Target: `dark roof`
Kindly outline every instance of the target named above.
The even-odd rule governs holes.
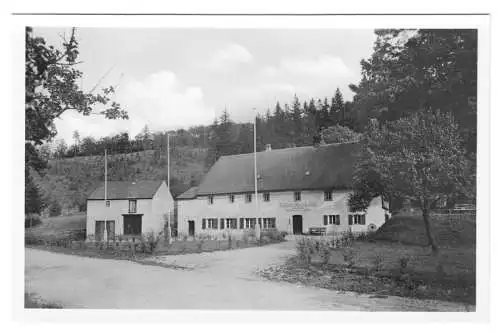
[[[340,144],[324,145],[317,147],[310,146],[257,152],[258,191],[264,191],[330,189],[347,189],[351,187],[352,175],[356,158],[356,154],[360,152],[361,147],[359,143],[351,143],[347,144]],[[254,153],[245,154],[221,157],[212,167],[203,180],[198,189],[198,195],[254,192]]]
[[[141,180],[139,181],[108,181],[107,192],[107,199],[145,199],[152,198],[164,180]],[[90,200],[104,200],[104,182],[92,192],[88,198]]]
[[[198,187],[192,187],[177,197],[178,200],[188,199],[192,199],[196,198],[198,189]]]

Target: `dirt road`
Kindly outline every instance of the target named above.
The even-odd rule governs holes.
[[[465,309],[459,304],[440,302],[413,300],[398,297],[380,298],[372,298],[368,295],[359,295],[352,293],[338,293],[324,289],[304,287],[291,284],[270,282],[254,274],[255,269],[280,262],[293,252],[293,242],[286,242],[265,247],[170,257],[159,257],[163,263],[187,267],[187,270],[145,265],[127,261],[96,259],[53,253],[34,249],[26,249],[25,278],[26,291],[35,293],[47,301],[60,304],[67,308],[185,309],[250,309],[283,310],[415,311],[455,311]]]

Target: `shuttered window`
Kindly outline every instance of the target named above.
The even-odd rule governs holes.
[[[244,218],[240,218],[240,229],[244,229]]]
[[[340,215],[336,214],[338,215],[324,215],[323,219],[323,223],[325,226],[328,225],[340,225]]]
[[[202,219],[202,229],[205,230],[206,228],[206,219]]]
[[[225,227],[224,226],[224,220],[222,217],[220,220],[220,228],[222,231]]]
[[[365,225],[366,221],[366,215],[364,214],[351,214],[348,216],[349,224],[350,225]]]

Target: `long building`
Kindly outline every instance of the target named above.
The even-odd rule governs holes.
[[[255,200],[254,153],[220,157],[203,179],[198,187],[194,187],[178,197],[178,231],[190,235],[201,233],[215,233],[228,230],[239,231],[258,225],[263,229],[275,228],[293,234],[300,234],[318,230],[329,231],[350,231],[359,232],[378,229],[387,219],[390,213],[380,197],[373,199],[366,212],[351,212],[347,201],[351,192],[352,178],[356,156],[360,149],[359,144],[336,144],[328,145],[301,147],[273,150],[268,146],[266,150],[257,153],[257,184],[258,196]]]

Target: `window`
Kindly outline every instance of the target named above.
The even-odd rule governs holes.
[[[269,202],[270,200],[270,193],[268,192],[266,192],[263,194],[263,198],[264,202]]]
[[[224,230],[224,223],[225,225],[224,220],[222,217],[220,220],[220,229],[223,230]]]
[[[262,228],[262,218],[258,218],[258,222],[259,228]]]
[[[301,201],[301,193],[300,191],[296,191],[295,193],[294,191],[294,200],[297,201]]]
[[[243,229],[244,229],[244,218],[240,218],[240,227],[238,228]]]
[[[214,202],[214,197],[213,195],[209,195],[208,198],[208,202],[211,206]]]
[[[246,195],[245,193],[245,199],[246,203],[248,203],[252,202],[252,195],[251,193],[247,193]]]
[[[209,219],[208,220],[208,228],[211,229],[217,229],[218,227],[217,223],[217,219],[215,218],[211,218]]]
[[[275,228],[276,219],[274,218],[263,218],[263,228],[266,229],[271,229]]]
[[[110,202],[111,201],[107,200],[106,199],[105,204],[106,207],[110,207]]]
[[[245,218],[245,228],[248,229],[250,228],[251,224],[251,218]]]
[[[325,191],[324,194],[324,201],[332,201],[332,192],[330,191]]]
[[[324,215],[324,218],[323,223],[325,226],[328,225],[340,225],[340,215]]]
[[[129,200],[129,213],[136,213],[137,211],[137,200]]]
[[[230,194],[229,197],[229,203],[234,203],[235,199],[235,196],[232,194]]]
[[[203,219],[202,220],[202,229],[217,229],[218,227],[218,219],[216,218],[205,218]],[[221,226],[223,225],[221,220]]]
[[[365,225],[366,218],[365,214],[349,214],[348,217],[349,225]]]
[[[237,229],[237,219],[235,218],[227,218],[226,221],[226,228],[229,229]]]

